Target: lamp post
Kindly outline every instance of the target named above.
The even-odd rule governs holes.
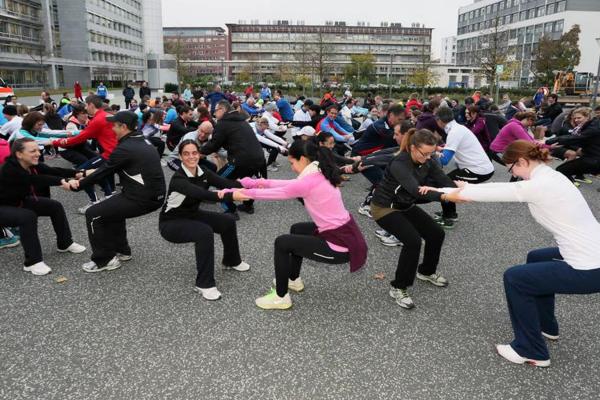
[[[595,78],[594,93],[593,91],[592,104],[592,108],[596,107],[598,92],[600,80],[600,59],[599,57],[598,70]],[[600,46],[600,38],[597,38],[596,41],[599,46]]]

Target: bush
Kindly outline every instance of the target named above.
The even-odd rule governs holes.
[[[165,93],[171,93],[177,91],[178,91],[178,85],[174,83],[165,83],[165,88],[164,86]]]

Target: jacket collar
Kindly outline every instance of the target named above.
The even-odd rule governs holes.
[[[308,175],[320,172],[319,166],[319,162],[317,161],[313,161],[313,162],[306,166],[302,172],[298,175],[298,179],[300,179]]]
[[[190,172],[182,163],[181,168],[185,174],[188,178],[194,178],[194,176],[192,172]],[[197,165],[197,176],[195,177],[199,177],[203,175],[203,172],[199,165],[198,167]]]

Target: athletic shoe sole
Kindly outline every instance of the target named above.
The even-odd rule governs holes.
[[[380,243],[385,246],[388,247],[399,247],[403,245],[402,242],[393,243],[385,242],[382,240],[380,240]]]
[[[93,269],[89,269],[81,268],[86,272],[91,273],[95,273],[105,271],[112,271],[117,269],[121,267],[122,265],[119,263],[108,266],[108,264],[102,267]]]
[[[20,245],[20,240],[18,240],[15,242],[2,245],[0,245],[0,249],[16,247]]]
[[[448,283],[443,283],[435,281],[424,275],[417,273],[416,276],[416,278],[422,281],[431,283],[433,285],[439,287],[444,287],[448,286]]]
[[[260,304],[256,303],[256,306],[264,310],[286,310],[291,308],[292,304],[287,303],[283,304]]]

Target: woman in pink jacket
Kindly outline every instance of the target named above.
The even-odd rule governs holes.
[[[351,214],[345,209],[340,191],[338,187],[341,182],[340,172],[334,160],[330,149],[318,146],[314,141],[295,141],[290,148],[288,158],[293,171],[298,174],[298,178],[291,180],[276,180],[244,178],[240,181],[245,189],[225,189],[224,192],[233,191],[233,197],[235,201],[256,200],[279,200],[299,198],[303,203],[313,222],[295,223],[290,230],[290,234],[282,235],[276,238],[274,259],[275,267],[275,288],[266,295],[256,300],[257,306],[264,309],[287,309],[293,305],[287,289],[297,292],[303,291],[304,285],[300,277],[300,271],[303,258],[329,264],[341,264],[349,262],[351,272],[357,271],[366,263],[367,246],[364,238]]]
[[[496,153],[503,153],[510,144],[517,140],[524,140],[529,142],[533,142],[544,148],[550,148],[550,146],[546,145],[542,142],[535,139],[528,133],[528,129],[534,125],[536,120],[536,116],[534,112],[528,111],[516,113],[513,119],[510,120],[500,131],[490,145],[491,150]]]

